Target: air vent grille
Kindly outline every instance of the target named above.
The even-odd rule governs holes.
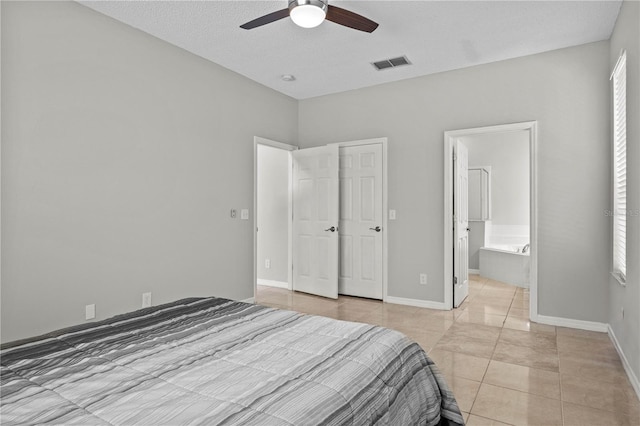
[[[396,67],[406,65],[410,65],[410,63],[406,56],[401,57],[393,58],[380,61],[372,63],[372,64],[378,71],[382,70]]]

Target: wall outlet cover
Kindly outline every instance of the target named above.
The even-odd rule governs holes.
[[[230,212],[230,216],[231,218],[235,218],[237,217],[237,213],[236,209],[231,209]]]
[[[85,320],[94,319],[96,315],[95,313],[96,311],[95,304],[85,305]]]
[[[152,293],[150,292],[146,293],[143,293],[142,296],[142,308],[151,307],[152,305]]]
[[[421,285],[427,285],[427,274],[421,273],[419,277],[419,281]]]
[[[249,210],[247,209],[242,209],[241,212],[241,220],[248,220],[249,218]]]
[[[391,209],[390,211],[389,209],[389,220],[396,220],[396,211],[395,209]]]
[[[266,269],[270,269],[271,263],[270,259],[265,259],[265,267]]]

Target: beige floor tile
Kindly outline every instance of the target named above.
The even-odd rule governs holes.
[[[465,310],[456,318],[456,322],[462,322],[479,324],[491,326],[496,327],[502,327],[506,317],[505,315],[497,315],[487,314],[476,311]]]
[[[513,317],[530,319],[530,313],[528,308],[524,308],[511,306],[511,307],[508,312],[508,317]]]
[[[495,348],[495,342],[486,340],[476,339],[462,335],[451,335],[445,334],[439,341],[435,347],[437,349],[455,352],[486,358],[490,359]]]
[[[637,424],[640,424],[640,403],[631,386],[627,383],[617,383],[613,384],[609,383],[561,374],[562,398],[564,402],[568,402],[596,409],[615,412],[621,414],[630,418],[638,420]]]
[[[582,357],[577,357],[561,353],[559,357],[560,361],[560,372],[568,376],[587,377],[591,379],[608,383],[624,383],[628,381],[627,376],[622,364],[619,360],[604,360],[588,356]]]
[[[464,309],[471,311],[488,314],[497,315],[506,315],[509,310],[509,305],[498,305],[492,304],[490,305],[481,303],[475,304],[472,302]]]
[[[530,306],[530,302],[529,299],[514,299],[512,302],[511,307],[513,308],[524,309],[528,310]]]
[[[534,425],[541,426],[562,425],[562,413],[560,401],[505,388],[498,387],[483,383],[478,393],[470,414],[472,414],[519,426]]]
[[[508,424],[504,423],[494,420],[472,414],[470,414],[467,422],[467,426],[509,426]]]
[[[567,336],[600,340],[610,342],[610,338],[606,332],[598,332],[585,330],[575,329],[563,327],[557,327],[557,334],[560,336]]]
[[[529,332],[542,333],[550,334],[555,336],[556,332],[555,326],[548,325],[535,323],[530,321],[529,319],[510,316],[507,316],[504,324],[504,328],[515,330],[525,331]]]
[[[560,382],[558,373],[546,370],[536,369],[529,367],[505,363],[499,361],[491,360],[483,381],[485,383],[542,396],[549,398],[560,399]]]
[[[429,356],[436,364],[443,374],[461,377],[477,381],[482,381],[489,363],[489,359],[460,353],[447,351],[436,348],[429,352]]]
[[[552,349],[557,350],[556,337],[555,335],[540,333],[534,333],[523,331],[507,329],[503,329],[500,335],[499,342],[509,344],[534,348],[547,349]]]
[[[508,363],[559,372],[559,361],[556,349],[544,349],[508,344],[509,343],[498,342],[492,359]]]
[[[457,404],[461,411],[470,412],[477,394],[480,387],[481,383],[476,381],[454,376],[445,376],[445,380],[449,387],[453,392],[455,396]]]
[[[640,424],[640,419],[636,418],[635,419],[621,413],[595,409],[566,402],[563,402],[563,406],[564,426],[601,426],[605,425],[612,426],[636,426]]]
[[[567,336],[565,335],[557,335],[557,344],[559,353],[570,355],[578,358],[583,357],[593,357],[602,360],[608,360],[613,362],[619,359],[619,355],[611,342],[604,341],[596,339],[587,339]]]
[[[500,329],[498,328],[480,324],[468,323],[461,323],[457,322],[447,330],[445,335],[450,336],[465,336],[476,339],[487,340],[495,342],[497,341],[500,334]]]

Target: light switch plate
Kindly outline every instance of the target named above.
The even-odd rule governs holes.
[[[241,212],[241,219],[244,220],[248,220],[249,218],[249,210],[247,209],[242,209]]]
[[[396,218],[396,211],[395,209],[391,209],[390,211],[389,209],[389,220],[395,220]]]

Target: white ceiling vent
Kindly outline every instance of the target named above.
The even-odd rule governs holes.
[[[372,64],[378,71],[405,65],[409,65],[411,64],[406,56],[401,57],[393,58],[380,61],[372,63]]]

